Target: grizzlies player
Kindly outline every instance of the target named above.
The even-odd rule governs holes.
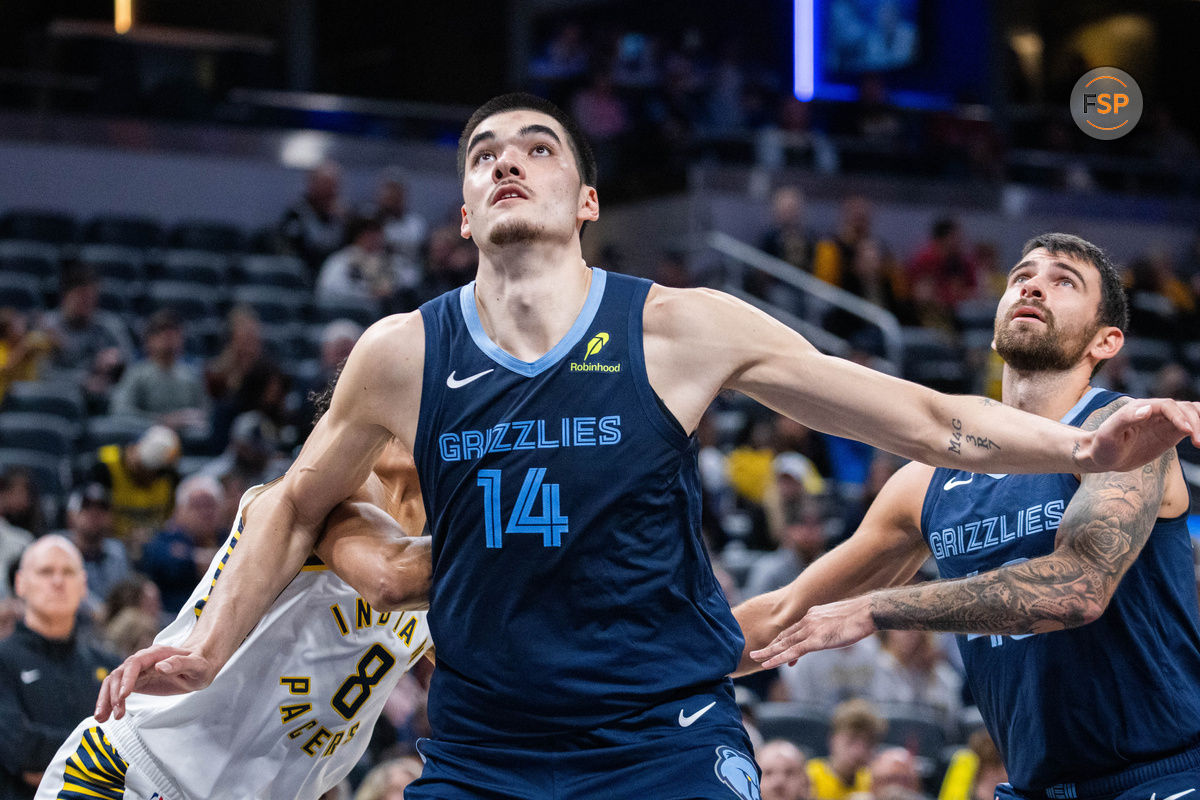
[[[1190,499],[1176,455],[1170,450],[1143,468],[1097,475],[987,475],[909,463],[889,481],[853,538],[818,561],[789,587],[740,606],[750,640],[773,637],[781,618],[800,616],[806,608],[879,587],[904,583],[932,551],[944,581],[879,591],[810,609],[804,619],[756,656],[770,667],[816,649],[844,646],[882,628],[956,631],[970,686],[989,731],[1002,752],[1011,784],[999,787],[998,798],[1180,798],[1200,788],[1200,635],[1191,542],[1185,521]],[[1012,271],[996,317],[995,347],[1004,359],[1003,402],[1090,430],[1130,402],[1128,398],[1088,386],[1096,367],[1121,349],[1128,314],[1119,277],[1104,253],[1088,242],[1063,234],[1047,234],[1027,242],[1021,262]],[[750,629],[764,623],[761,638]]]
[[[950,466],[998,471],[1131,468],[1161,453],[1200,422],[1195,406],[1159,400],[1121,411],[1096,432],[1086,433],[976,398],[948,397],[819,353],[791,329],[720,292],[673,289],[587,267],[579,245],[582,225],[599,217],[594,161],[573,121],[550,103],[528,95],[508,95],[486,103],[469,119],[460,141],[463,199],[461,232],[480,249],[477,279],[413,313],[386,318],[364,334],[348,360],[330,408],[281,484],[263,533],[236,550],[217,593],[182,650],[153,668],[183,687],[203,685],[225,661],[281,584],[281,571],[259,566],[301,564],[327,511],[357,486],[392,435],[416,457],[433,539],[430,627],[439,650],[429,709],[435,739],[423,743],[425,773],[408,791],[409,798],[547,797],[753,798],[758,796],[756,771],[727,676],[737,665],[744,642],[705,555],[699,534],[700,501],[694,430],[713,397],[724,388],[737,389],[810,426]]]
[[[362,585],[379,584],[373,571],[384,566],[409,571],[412,597],[363,598],[313,556],[288,585],[225,668],[203,692],[170,696],[136,695],[118,706],[118,719],[85,719],[60,749],[43,776],[37,800],[108,797],[133,799],[202,800],[209,798],[316,798],[340,781],[361,758],[386,699],[400,676],[432,649],[424,612],[384,611],[381,606],[420,603],[428,587],[428,539],[402,537],[397,521],[407,530],[421,531],[425,521],[410,458],[389,446],[366,485],[332,515],[317,553]],[[176,620],[157,637],[155,646],[138,655],[173,652],[201,617],[212,591],[219,588],[224,564],[239,544],[257,535],[258,506],[278,485],[247,491],[229,538]],[[380,530],[396,537],[389,548]]]

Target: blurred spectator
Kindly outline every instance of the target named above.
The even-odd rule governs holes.
[[[386,248],[383,226],[377,217],[355,216],[350,219],[346,227],[347,245],[330,255],[321,266],[316,285],[316,291],[323,296],[380,304],[390,310],[390,304],[398,285],[397,275]]]
[[[1196,331],[1195,317],[1196,299],[1188,285],[1177,277],[1171,255],[1165,248],[1155,247],[1145,256],[1133,262],[1130,267],[1132,282],[1129,287],[1130,327],[1134,333],[1144,336],[1163,339],[1174,339],[1181,333],[1188,337]]]
[[[398,286],[406,290],[415,288],[421,279],[423,259],[430,228],[425,218],[409,207],[407,190],[400,172],[391,168],[381,176],[377,191],[375,215],[382,221],[385,241],[395,263]]]
[[[286,468],[286,464],[280,464],[277,458],[280,454],[280,444],[278,428],[266,415],[258,411],[249,411],[240,415],[234,422],[228,447],[222,454],[205,465],[198,473],[215,479],[222,485],[231,504],[252,486],[270,481],[282,475]]]
[[[832,715],[828,757],[810,759],[807,764],[811,796],[815,800],[845,800],[854,792],[871,790],[868,766],[876,748],[886,729],[886,723],[877,713],[870,703],[861,699],[852,699],[838,705]]]
[[[430,234],[428,260],[425,279],[422,285],[422,299],[429,299],[457,287],[464,285],[473,279],[477,261],[477,249],[469,242],[462,239],[458,224],[438,226]]]
[[[0,476],[0,516],[12,526],[30,533],[36,538],[47,532],[47,523],[41,493],[28,468],[18,466],[6,468]]]
[[[44,331],[29,331],[27,318],[24,314],[10,307],[2,307],[0,311],[0,402],[2,402],[9,384],[14,381],[37,380],[40,363],[52,346],[52,341]]]
[[[315,423],[315,397],[320,395],[335,379],[349,354],[363,331],[362,327],[351,320],[339,319],[327,323],[321,332],[318,370],[307,383],[300,387],[301,407],[297,421],[300,439],[305,439]]]
[[[23,605],[18,598],[11,596],[0,597],[0,640],[6,639],[14,632],[23,612]],[[4,582],[8,591],[8,576],[4,575]],[[13,567],[15,573],[15,563]]]
[[[115,535],[125,543],[131,556],[136,558],[148,537],[164,523],[171,513],[176,485],[180,479],[176,468],[180,455],[180,441],[178,435],[168,427],[154,424],[136,441],[123,446],[113,444],[100,447],[97,452],[96,462],[89,472],[89,478],[109,487],[113,509],[113,526]]]
[[[876,238],[868,238],[860,242],[842,278],[842,288],[895,315],[902,326],[915,323],[916,319],[908,299],[908,283],[903,271],[898,268],[893,258]],[[872,355],[883,354],[883,342],[878,326],[836,306],[825,315],[823,325],[829,332],[861,346],[869,342]]]
[[[902,747],[888,747],[879,752],[871,761],[869,767],[871,792],[876,800],[920,800],[925,797],[922,791],[920,776],[914,755]]]
[[[160,627],[173,619],[175,615],[167,615],[162,606],[161,594],[156,584],[145,575],[132,571],[127,578],[121,581],[112,588],[105,599],[104,610],[101,621],[105,627],[110,625],[127,609],[135,609],[152,618],[158,620]]]
[[[961,705],[962,678],[945,660],[930,631],[906,630],[878,632],[881,646],[870,695],[877,702],[904,703],[927,708],[936,716],[948,734],[955,733]]]
[[[403,800],[405,788],[420,776],[421,766],[420,761],[412,758],[397,758],[379,764],[366,775],[354,796],[354,800]]]
[[[891,144],[897,141],[904,132],[904,121],[888,97],[886,84],[879,74],[867,74],[860,81],[858,95],[853,107],[854,116],[853,133],[865,139],[878,143]]]
[[[147,321],[144,332],[144,347],[146,358],[131,365],[113,390],[110,405],[110,413],[144,416],[176,430],[183,428],[207,428],[208,399],[202,379],[193,368],[181,361],[184,351],[184,333],[182,321],[170,310],[162,309],[153,313]]]
[[[975,267],[978,285],[975,299],[991,301],[998,301],[1007,287],[1008,270],[1000,260],[998,247],[993,241],[981,241],[976,243],[970,259]]]
[[[938,800],[993,800],[996,786],[1008,780],[1005,768],[998,749],[984,728],[980,728],[971,733],[966,747],[958,749],[952,755],[938,794]]]
[[[530,65],[530,77],[548,83],[558,83],[570,81],[582,77],[589,65],[588,45],[583,36],[583,27],[578,22],[568,21],[561,26],[547,43],[544,52],[533,60]]]
[[[19,560],[22,552],[34,539],[33,535],[27,530],[15,525],[9,521],[4,513],[4,493],[0,490],[0,602],[11,596],[11,588],[8,576]],[[0,478],[0,485],[3,485],[4,478]]]
[[[205,365],[205,380],[207,392],[218,404],[234,395],[239,390],[246,375],[265,358],[265,353],[260,321],[257,313],[251,306],[237,305],[229,311],[226,321],[226,339],[220,352]]]
[[[76,614],[87,592],[84,565],[77,548],[62,536],[48,535],[31,545],[22,557],[16,577],[16,594],[25,602],[25,613],[12,635],[0,643],[0,796],[8,798],[32,798],[43,772],[66,737],[84,717],[91,715],[102,679],[118,664],[117,659],[86,640],[76,629]]]
[[[224,515],[224,491],[216,479],[206,475],[194,475],[180,482],[176,495],[174,512],[165,527],[157,532],[145,546],[137,567],[156,583],[160,591],[164,609],[171,615],[180,610],[209,565],[220,541],[220,535],[226,527]]]
[[[311,274],[315,276],[325,259],[342,245],[345,213],[341,196],[341,168],[335,161],[326,161],[307,172],[305,191],[301,198],[285,211],[279,231],[285,251],[301,258],[308,266]]]
[[[125,324],[118,315],[99,308],[99,278],[91,267],[75,261],[64,264],[60,282],[60,298],[58,307],[43,316],[40,323],[54,341],[53,365],[59,368],[79,371],[90,375],[89,390],[105,398],[122,367],[134,358],[134,346]]]
[[[805,199],[801,190],[794,186],[782,186],[775,190],[772,199],[772,225],[760,242],[760,248],[769,254],[781,259],[806,272],[813,272],[814,243],[805,226]]]
[[[104,639],[115,654],[122,659],[140,650],[150,646],[160,629],[159,619],[140,608],[128,607],[119,612],[103,629]]]
[[[614,88],[611,72],[607,70],[595,73],[589,85],[576,94],[571,104],[571,112],[582,129],[588,131],[588,138],[596,158],[598,174],[603,181],[618,172],[620,168],[618,157],[621,140],[631,129],[630,113],[626,105]]]
[[[685,288],[694,285],[688,269],[685,254],[678,250],[666,250],[660,253],[651,276],[652,280],[662,286]]]
[[[878,638],[871,636],[844,648],[820,651],[807,654],[793,665],[785,665],[778,668],[779,682],[775,688],[773,698],[798,702],[829,709],[846,700],[869,696],[873,682],[879,648]]]
[[[67,529],[58,532],[70,539],[80,551],[84,560],[88,591],[85,606],[92,613],[98,612],[109,593],[117,584],[128,577],[131,568],[124,545],[114,538],[113,519],[109,489],[100,483],[90,482],[75,488],[69,495],[66,511]]]
[[[774,739],[766,743],[756,754],[761,771],[760,787],[762,800],[809,800],[809,781],[805,766],[806,762],[805,754],[791,742],[784,739]]]
[[[821,501],[804,493],[802,488],[798,490],[805,499],[791,510],[782,530],[782,538],[777,549],[760,557],[754,564],[746,580],[746,595],[751,597],[783,587],[793,580],[826,550],[827,539]],[[799,486],[799,480],[784,477],[780,483],[790,483]],[[788,456],[802,458],[794,454],[783,454],[777,460]]]
[[[804,513],[815,505],[814,498],[825,493],[826,483],[810,459],[798,452],[787,451],[779,453],[771,460],[771,474],[763,493],[763,504],[770,540],[775,545],[782,544],[786,538],[786,527],[804,517]],[[777,435],[776,445],[782,447],[787,446]]]
[[[908,266],[908,275],[913,298],[917,305],[917,312],[923,324],[951,328],[953,308],[961,302],[970,299],[975,295],[978,283],[974,266],[967,257],[961,230],[957,221],[949,218],[940,218],[933,224],[930,239],[915,253]]]
[[[837,231],[833,237],[819,241],[814,252],[814,275],[836,286],[843,286],[845,274],[856,259],[858,246],[871,236],[872,212],[869,201],[861,195],[851,195],[842,202]]]

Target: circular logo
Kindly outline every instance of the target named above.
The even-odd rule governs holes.
[[[1113,67],[1102,67],[1088,71],[1079,79],[1072,90],[1070,100],[1072,117],[1079,128],[1088,135],[1101,140],[1115,140],[1129,133],[1138,123],[1143,111],[1143,96],[1137,83],[1128,73]]]

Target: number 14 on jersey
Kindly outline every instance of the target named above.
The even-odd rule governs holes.
[[[560,484],[544,483],[546,468],[532,468],[527,471],[516,502],[506,527],[502,527],[501,500],[502,470],[486,469],[478,471],[477,484],[484,489],[484,516],[487,548],[498,549],[502,547],[502,535],[523,533],[542,534],[544,547],[561,547],[561,535],[568,532],[568,517],[560,513]],[[535,513],[534,506],[540,497],[540,514]]]

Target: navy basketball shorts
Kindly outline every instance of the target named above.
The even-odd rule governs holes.
[[[1136,766],[1110,776],[1073,783],[1058,784],[1035,792],[1020,791],[1007,784],[1000,784],[995,791],[995,800],[1200,800],[1200,746],[1161,760]]]
[[[658,800],[761,800],[758,768],[728,681],[698,693],[653,708],[603,728],[528,744],[496,746],[422,739],[417,748],[425,762],[422,776],[405,790],[405,800],[611,800],[615,798],[654,798]]]

